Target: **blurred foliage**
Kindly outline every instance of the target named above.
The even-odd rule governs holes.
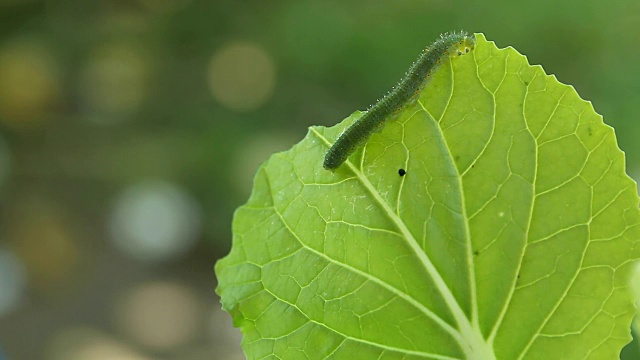
[[[630,175],[640,175],[640,152],[633,145],[640,132],[635,107],[640,101],[640,48],[633,45],[640,28],[640,3],[628,1],[558,1],[519,2],[495,0],[481,2],[432,0],[366,1],[99,0],[4,0],[0,4],[0,245],[13,249],[24,261],[29,278],[22,305],[0,321],[0,346],[17,358],[42,358],[42,343],[65,325],[80,323],[109,331],[109,303],[86,295],[97,291],[105,299],[115,298],[124,286],[113,279],[119,274],[127,278],[124,284],[136,284],[135,279],[172,279],[194,286],[208,303],[214,301],[212,264],[229,250],[232,211],[246,200],[255,168],[272,152],[286,149],[303,137],[309,125],[333,125],[357,109],[364,109],[393,86],[422,48],[442,32],[458,29],[484,33],[502,47],[510,44],[564,83],[572,84],[616,130],[621,148],[626,151]],[[123,255],[108,241],[110,212],[120,193],[146,179],[158,179],[175,185],[196,202],[201,212],[201,231],[192,249],[172,261],[150,264]],[[48,249],[68,249],[52,257],[36,255]],[[35,322],[34,308],[50,320]],[[81,311],[72,307],[85,297]],[[62,315],[75,309],[73,320]],[[48,247],[40,244],[54,234]],[[40,324],[36,332],[28,328]]]

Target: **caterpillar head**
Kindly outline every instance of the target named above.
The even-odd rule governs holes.
[[[472,51],[475,47],[475,38],[473,35],[469,36],[465,34],[461,34],[461,38],[457,41],[453,42],[448,51],[449,54],[454,55],[461,56],[466,54]]]

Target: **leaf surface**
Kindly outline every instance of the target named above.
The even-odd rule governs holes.
[[[639,257],[640,220],[636,184],[624,173],[624,156],[617,146],[613,129],[605,125],[590,103],[581,99],[572,87],[561,84],[512,48],[500,49],[476,33],[477,49],[440,67],[416,104],[408,107],[335,172],[322,169],[323,155],[342,131],[359,117],[359,111],[332,128],[312,127],[304,139],[287,152],[275,154],[258,170],[251,199],[234,214],[232,252],[216,265],[222,304],[244,333],[243,347],[249,359],[614,359],[630,339],[629,326],[635,310],[627,289],[631,262]]]

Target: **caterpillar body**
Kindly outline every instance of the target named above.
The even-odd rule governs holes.
[[[325,155],[323,165],[325,169],[332,170],[337,168],[361,145],[368,139],[373,132],[378,131],[384,126],[385,122],[397,116],[403,108],[415,102],[424,88],[438,68],[452,57],[464,55],[475,48],[475,38],[463,32],[443,34],[432,44],[426,48],[412,65],[403,78],[390,92],[372,106],[354,123],[341,134]]]

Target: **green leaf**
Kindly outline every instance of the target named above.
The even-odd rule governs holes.
[[[545,74],[540,66],[530,66],[525,57],[511,48],[500,49],[477,33],[477,47],[471,54],[454,59],[438,71],[417,102],[389,124],[335,172],[322,169],[323,155],[339,134],[359,116],[357,112],[333,128],[312,127],[304,140],[287,152],[276,154],[258,170],[251,199],[234,214],[232,252],[216,264],[221,302],[244,334],[243,347],[249,359],[614,359],[629,340],[634,306],[627,290],[632,260],[639,258],[640,218],[636,185],[624,172],[624,156],[616,144],[614,132],[574,89]]]

